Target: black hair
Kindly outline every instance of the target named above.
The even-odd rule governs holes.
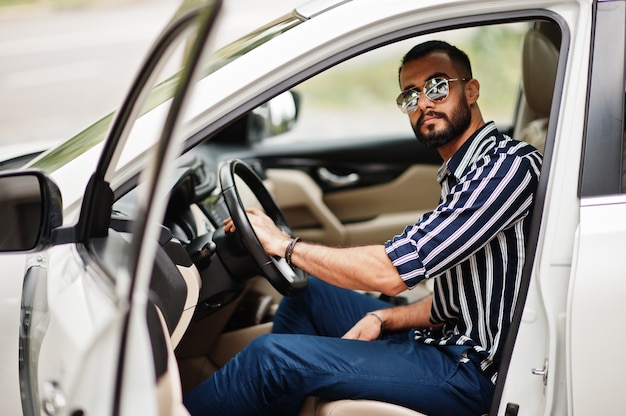
[[[462,76],[469,79],[473,78],[470,60],[466,53],[454,46],[444,41],[436,40],[431,40],[418,44],[406,53],[402,59],[402,63],[399,69],[399,74],[400,74],[402,67],[408,62],[419,59],[433,52],[438,51],[446,53]]]

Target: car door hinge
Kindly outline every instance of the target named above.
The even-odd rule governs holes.
[[[533,368],[531,371],[533,375],[543,376],[543,382],[544,386],[547,386],[548,372],[548,361],[547,357],[544,361],[544,365],[543,368]]]

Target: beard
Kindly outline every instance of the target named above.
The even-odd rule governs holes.
[[[470,108],[464,95],[461,102],[449,116],[445,113],[430,111],[421,115],[413,126],[413,130],[417,139],[429,148],[437,148],[446,144],[452,141],[458,137],[469,127],[471,120],[471,113]],[[440,130],[435,130],[435,125],[429,125],[427,133],[422,133],[420,129],[425,116],[435,116],[445,121],[445,126]]]

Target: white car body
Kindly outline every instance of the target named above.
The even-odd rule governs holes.
[[[542,185],[543,202],[530,283],[518,331],[497,407],[499,416],[518,407],[520,412],[509,415],[570,415],[615,414],[621,412],[622,374],[626,373],[626,362],[620,360],[626,336],[616,329],[626,312],[624,266],[621,257],[626,251],[626,195],[622,192],[585,192],[580,166],[589,166],[584,154],[590,99],[590,71],[595,31],[596,7],[615,8],[617,14],[624,12],[624,1],[560,0],[439,0],[435,1],[371,0],[336,1],[320,0],[297,7],[293,13],[302,23],[241,55],[198,82],[186,104],[185,121],[174,131],[179,143],[237,112],[239,108],[261,104],[300,79],[325,69],[325,63],[346,58],[354,51],[367,49],[368,42],[405,33],[435,31],[499,19],[550,18],[564,30],[555,90],[561,93],[553,100],[545,155],[549,172]],[[17,364],[21,319],[22,288],[25,271],[33,267],[48,271],[46,301],[51,312],[36,369],[40,397],[35,401],[42,407],[34,414],[45,414],[46,405],[63,415],[79,409],[89,415],[113,414],[117,368],[111,365],[119,361],[121,330],[127,308],[146,306],[148,263],[139,263],[137,306],[120,302],[134,280],[120,264],[118,284],[107,286],[94,277],[104,272],[88,260],[89,252],[75,244],[61,244],[36,254],[5,254],[0,259],[5,272],[0,280],[0,328],[4,334],[0,349],[1,386],[3,414],[26,414],[20,395],[20,377]],[[160,391],[154,387],[151,357],[142,353],[150,349],[144,323],[132,314],[133,340],[124,364],[124,387],[119,414],[157,414],[165,408],[159,405]],[[103,141],[48,174],[63,195],[64,227],[72,227],[78,222],[86,186],[105,146]],[[139,170],[139,163],[149,160],[145,152],[160,137],[159,130],[167,108],[165,103],[142,118],[127,141],[139,145],[108,178],[114,190],[128,182]],[[157,218],[165,212],[167,189],[162,183],[154,197],[161,203],[151,208]],[[624,71],[624,27],[616,28],[615,47]],[[175,150],[170,150],[162,175],[174,170]],[[170,413],[180,411],[180,397],[174,397]],[[625,109],[615,109],[623,123]],[[149,137],[155,140],[138,140],[134,137]]]

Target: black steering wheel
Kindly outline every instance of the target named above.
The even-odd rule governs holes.
[[[249,188],[258,200],[265,212],[275,223],[278,228],[292,236],[292,232],[288,225],[283,213],[257,174],[247,164],[240,160],[234,159],[221,164],[219,171],[220,184],[223,197],[230,215],[243,244],[263,274],[277,291],[283,295],[292,295],[304,289],[308,283],[308,275],[300,269],[291,267],[284,259],[268,255],[265,251],[254,231],[241,200],[235,181],[237,175]]]

